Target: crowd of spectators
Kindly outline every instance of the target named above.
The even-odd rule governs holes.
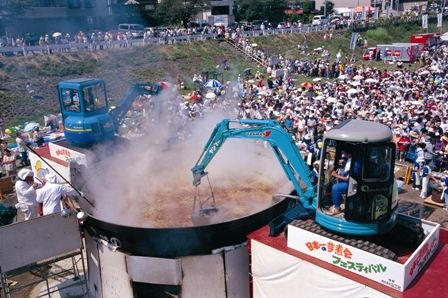
[[[117,30],[101,31],[97,30],[93,30],[86,32],[80,31],[76,33],[66,33],[56,32],[39,35],[29,33],[22,35],[16,35],[10,34],[0,37],[0,48],[19,48],[9,53],[15,55],[22,55],[25,47],[26,54],[33,53],[42,53],[47,54],[56,51],[84,50],[98,50],[114,47],[125,47],[138,44],[141,45],[153,43],[169,43],[184,42],[193,40],[216,39],[222,38],[227,34],[231,34],[236,32],[240,35],[260,35],[286,33],[297,29],[302,30],[302,23],[290,23],[286,22],[274,26],[268,23],[255,26],[244,24],[233,24],[232,26],[216,25],[192,26],[186,28],[180,27],[148,27],[143,31],[138,33],[129,31]],[[342,23],[335,22],[321,27],[327,30],[334,29],[342,29]],[[32,46],[37,46],[41,49],[26,49]],[[314,30],[320,29],[314,26]],[[344,23],[345,26],[350,23]],[[4,56],[6,52],[2,52]]]
[[[435,171],[448,170],[448,46],[442,45],[426,52],[418,70],[414,71],[408,66],[388,70],[380,61],[376,67],[367,67],[353,62],[339,54],[335,59],[319,59],[308,61],[287,59],[280,56],[278,65],[267,67],[266,74],[257,73],[251,78],[238,77],[238,82],[225,84],[217,90],[211,90],[219,95],[217,99],[207,96],[207,91],[196,90],[171,108],[183,121],[203,116],[207,111],[220,108],[231,113],[236,113],[238,118],[255,119],[275,119],[291,133],[298,146],[303,150],[313,154],[317,153],[325,132],[346,119],[361,119],[383,123],[392,129],[397,148],[397,160],[416,161],[421,150],[427,164]],[[290,77],[294,74],[305,75],[310,81],[299,85]]]

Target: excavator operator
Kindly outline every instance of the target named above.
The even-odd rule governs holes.
[[[340,205],[342,200],[342,194],[347,191],[348,185],[349,172],[347,168],[348,163],[346,159],[340,158],[338,161],[338,167],[333,170],[331,174],[332,177],[335,178],[336,183],[333,184],[331,193],[333,205],[325,213],[328,215],[336,215],[342,212]]]

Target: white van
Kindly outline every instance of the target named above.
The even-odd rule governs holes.
[[[329,22],[329,19],[327,18],[323,15],[317,15],[313,17],[312,21],[312,25],[323,25]]]
[[[119,24],[118,27],[118,31],[124,33],[129,32],[132,34],[133,38],[143,38],[144,34],[145,27],[143,25],[139,24]]]

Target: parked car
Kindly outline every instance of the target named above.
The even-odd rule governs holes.
[[[323,25],[329,22],[329,19],[327,18],[323,15],[317,15],[313,17],[312,21],[312,25],[317,25],[315,26]]]
[[[123,32],[123,33],[130,32],[133,38],[143,38],[144,34],[145,27],[143,25],[139,24],[130,24],[124,23],[126,24],[119,24],[118,27],[118,31]]]

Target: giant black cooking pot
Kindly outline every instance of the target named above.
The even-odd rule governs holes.
[[[226,246],[239,244],[245,241],[248,234],[253,231],[265,225],[270,221],[287,210],[290,199],[284,199],[275,202],[269,207],[259,212],[240,218],[234,220],[207,225],[184,227],[160,228],[126,226],[114,223],[107,222],[89,215],[85,221],[84,226],[88,233],[92,235],[112,242],[119,245],[119,250],[132,255],[171,258],[183,256],[210,254],[212,250]]]

